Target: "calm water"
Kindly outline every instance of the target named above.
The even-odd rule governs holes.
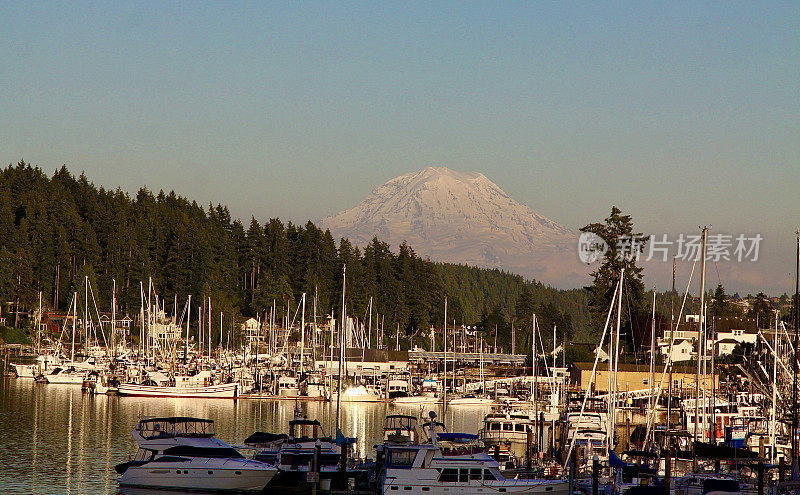
[[[335,419],[335,404],[316,402],[273,401],[245,399],[235,401],[222,399],[147,399],[111,396],[93,396],[81,391],[80,386],[38,384],[31,380],[2,377],[0,384],[0,493],[68,494],[119,493],[113,465],[129,460],[136,448],[130,433],[140,416],[192,416],[213,419],[216,425],[217,436],[231,444],[239,444],[255,430],[284,433],[298,406],[309,419],[319,419],[328,433],[332,432]],[[359,455],[374,456],[373,445],[381,441],[383,419],[386,414],[401,413],[421,414],[419,409],[402,408],[383,404],[346,404],[342,408],[340,421],[344,435],[357,438],[355,447]],[[450,408],[445,421],[451,431],[476,432],[488,408]]]

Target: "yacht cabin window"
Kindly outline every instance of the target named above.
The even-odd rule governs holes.
[[[439,478],[439,482],[458,482],[458,469],[451,469],[447,468],[442,470]]]

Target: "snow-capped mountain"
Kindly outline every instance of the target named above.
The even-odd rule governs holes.
[[[390,244],[394,250],[405,240],[419,254],[435,261],[462,263],[478,266],[500,268],[558,286],[572,287],[585,283],[586,268],[578,262],[576,234],[510,197],[498,186],[479,172],[457,172],[444,167],[429,167],[390,180],[377,188],[359,204],[352,208],[321,220],[322,227],[330,229],[335,239],[346,237],[358,245],[364,246],[375,237]]]

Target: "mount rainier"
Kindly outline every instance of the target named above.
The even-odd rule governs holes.
[[[356,245],[365,246],[375,237],[390,244],[394,250],[405,240],[419,255],[438,261],[502,269],[560,287],[574,287],[586,284],[588,269],[579,262],[577,252],[577,235],[567,228],[543,216],[531,208],[516,201],[483,174],[476,172],[457,172],[444,167],[430,167],[389,180],[377,188],[356,206],[321,220],[322,227],[330,229],[335,239],[347,237]]]

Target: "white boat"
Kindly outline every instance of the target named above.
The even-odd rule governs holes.
[[[440,495],[456,493],[460,495],[474,495],[491,493],[569,495],[569,482],[565,480],[521,479],[505,479],[499,470],[499,463],[485,453],[476,436],[456,433],[437,433],[431,428],[429,443],[414,445],[392,445],[387,443],[382,447],[385,457],[385,467],[380,482],[382,495],[389,495],[402,493]]]
[[[416,405],[441,403],[441,399],[434,396],[421,395],[417,396],[399,397],[392,400],[392,404],[399,405],[416,406]]]
[[[271,441],[272,445],[267,444],[254,455],[254,459],[274,464],[278,469],[278,473],[269,487],[282,491],[297,487],[309,481],[309,474],[315,455],[315,450],[319,449],[317,472],[319,477],[320,488],[325,491],[330,489],[332,481],[340,475],[339,464],[341,460],[341,448],[350,448],[347,444],[339,446],[332,437],[326,436],[320,422],[299,417],[289,422],[289,434],[280,442]],[[274,435],[268,435],[267,440],[278,437]]]
[[[17,378],[35,378],[45,373],[48,373],[63,361],[58,356],[51,354],[42,354],[37,356],[34,363],[30,364],[20,364],[10,363],[14,368]]]
[[[299,397],[300,395],[298,380],[296,377],[288,375],[282,375],[278,377],[277,385],[278,389],[278,395],[282,397]]]
[[[246,458],[228,444],[214,437],[213,420],[182,417],[162,418],[149,418],[140,420],[133,432],[133,437],[139,446],[134,460],[117,465],[115,469],[121,476],[118,480],[120,486],[213,491],[262,491],[277,473],[277,469],[269,464]]]
[[[234,383],[223,384],[204,386],[163,386],[128,384],[120,384],[118,387],[118,394],[124,396],[150,397],[201,398],[234,398],[238,397],[238,384]]]
[[[351,387],[343,391],[341,395],[341,402],[379,402],[382,398],[381,394],[377,390],[365,387],[364,385],[358,385],[360,386]],[[334,393],[331,400],[336,401],[336,394]]]
[[[483,397],[479,397],[469,394],[462,397],[455,398],[449,401],[449,406],[460,406],[481,407],[490,406],[494,404],[494,400],[490,398]]]
[[[38,366],[35,364],[20,364],[10,363],[13,368],[17,378],[35,378],[38,373]]]
[[[479,433],[482,441],[488,446],[507,443],[522,444],[526,444],[528,439],[528,435],[536,431],[536,423],[535,419],[531,414],[520,411],[512,411],[508,412],[492,412],[485,416],[483,421],[484,426]]]
[[[56,367],[51,374],[43,375],[48,384],[62,384],[83,385],[84,381],[87,377],[87,372],[77,370],[73,367],[67,368]]]

